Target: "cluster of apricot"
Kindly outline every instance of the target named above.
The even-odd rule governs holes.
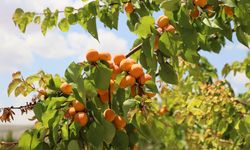
[[[135,60],[128,58],[127,59],[125,55],[121,54],[114,56],[113,62],[111,59],[111,54],[108,52],[98,52],[97,50],[91,49],[87,52],[86,58],[88,62],[93,63],[99,60],[105,61],[109,64],[109,68],[112,69],[112,73],[110,81],[109,89],[106,90],[98,89],[97,92],[100,97],[100,98],[103,103],[108,103],[110,99],[111,101],[110,93],[114,92],[115,88],[115,83],[117,75],[123,73],[121,72],[125,72],[126,74],[121,80],[119,84],[119,88],[124,88],[131,87],[131,94],[134,98],[137,94],[142,95],[147,95],[148,97],[152,97],[156,95],[153,93],[149,93],[141,91],[142,93],[137,92],[137,87],[138,87],[142,88],[144,84],[148,81],[152,79],[152,76],[143,72],[143,67],[139,64],[137,64]]]
[[[85,105],[77,100],[74,100],[69,108],[66,112],[65,114],[65,118],[69,118],[73,117],[75,122],[79,122],[81,126],[86,126],[86,125],[88,122],[88,116],[86,112]]]
[[[208,12],[208,16],[212,16],[213,15],[214,7],[212,5],[208,5],[207,2],[207,0],[193,0],[194,8],[190,13],[190,16],[194,18],[197,18],[200,14],[199,9],[198,11],[198,7],[199,7],[206,10]],[[233,9],[231,7],[227,6],[222,3],[222,4],[219,5],[223,7],[223,11],[226,12],[224,13],[230,17],[233,16]]]
[[[158,44],[159,46],[159,41],[160,35],[164,32],[168,32],[175,33],[176,31],[176,30],[174,26],[170,24],[169,19],[167,16],[164,15],[160,16],[157,20],[157,27],[158,25],[157,32],[158,32],[155,38],[154,45],[154,49],[157,50],[159,49]]]
[[[106,109],[103,113],[104,118],[108,121],[110,122],[114,122],[113,123],[118,130],[122,130],[126,125],[126,121],[122,116],[116,115],[114,111],[112,109],[108,108],[109,109]]]

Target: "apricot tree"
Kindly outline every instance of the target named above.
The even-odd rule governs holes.
[[[36,93],[32,101],[25,106],[3,108],[3,113],[0,121],[12,121],[14,113],[12,109],[20,109],[22,113],[33,110],[36,123],[32,129],[25,131],[16,144],[19,149],[141,149],[152,146],[156,149],[168,148],[173,149],[204,149],[215,148],[219,149],[234,148],[249,149],[250,123],[248,109],[249,91],[241,97],[234,96],[233,90],[228,82],[219,80],[215,68],[203,57],[199,56],[199,51],[207,51],[219,53],[222,47],[226,44],[226,40],[232,41],[232,37],[235,32],[239,42],[248,47],[249,43],[250,23],[250,2],[246,0],[147,0],[134,1],[107,0],[103,1],[83,1],[84,5],[77,8],[67,7],[63,10],[57,10],[52,12],[48,7],[42,12],[26,12],[20,8],[16,9],[12,19],[21,32],[25,32],[28,25],[32,22],[41,26],[42,34],[46,35],[47,30],[57,26],[63,32],[67,32],[71,25],[79,24],[85,30],[98,40],[98,34],[96,24],[97,19],[110,29],[118,29],[118,21],[120,13],[126,13],[127,19],[127,25],[130,31],[138,36],[128,54],[120,54],[113,57],[109,52],[100,52],[94,49],[86,51],[86,59],[81,62],[72,62],[66,70],[64,76],[47,74],[43,70],[24,79],[20,72],[13,73],[13,79],[8,88],[8,94],[14,93],[16,97],[20,95],[25,96]],[[245,71],[246,75],[250,78],[249,58],[243,64],[239,63],[233,67],[226,65],[223,71],[223,75],[227,75],[232,70],[238,67],[237,71]],[[154,12],[161,12],[165,14],[155,19]]]

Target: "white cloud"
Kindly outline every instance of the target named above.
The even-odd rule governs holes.
[[[0,73],[7,73],[15,71],[22,66],[27,66],[35,62],[35,54],[45,59],[62,59],[66,57],[73,56],[82,56],[78,59],[83,59],[84,53],[87,49],[92,48],[100,49],[110,51],[113,53],[120,53],[125,51],[127,43],[124,39],[118,37],[110,31],[100,30],[99,35],[100,43],[99,43],[87,33],[71,32],[63,34],[57,29],[50,30],[45,37],[42,34],[39,26],[32,25],[27,27],[27,32],[24,34],[17,29],[12,22],[11,17],[15,9],[18,7],[22,8],[27,11],[32,11],[41,12],[44,8],[48,7],[54,10],[56,9],[63,10],[65,6],[74,6],[76,9],[84,5],[81,1],[76,1],[62,0],[59,2],[56,0],[41,0],[37,1],[29,0],[4,0],[0,2],[0,14],[4,14],[0,19],[0,39],[1,43],[0,48]]]

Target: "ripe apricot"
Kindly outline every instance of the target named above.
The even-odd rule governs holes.
[[[192,12],[190,14],[191,17],[196,18],[198,17],[200,13],[197,7],[198,6],[194,6],[194,8]]]
[[[160,113],[158,114],[162,116],[166,114],[168,111],[166,106],[165,106],[161,108],[160,109],[158,113]]]
[[[126,126],[126,122],[124,118],[121,116],[117,115],[114,120],[114,124],[116,128],[120,130],[124,128]]]
[[[137,78],[143,75],[144,74],[142,66],[139,64],[133,64],[131,67],[130,71],[129,72],[130,75],[136,78]]]
[[[104,94],[108,93],[108,90],[97,89],[97,93],[100,95],[106,95]]]
[[[126,88],[127,86],[126,75],[125,78],[124,76],[120,82],[119,87],[122,88]]]
[[[134,86],[131,86],[131,96],[134,97],[137,95],[136,90],[136,85],[132,85]]]
[[[169,18],[167,16],[163,15],[159,17],[157,21],[157,23],[158,27],[163,28],[169,24]]]
[[[136,144],[134,144],[132,148],[132,150],[137,150],[138,149]]]
[[[173,26],[169,24],[169,26],[168,24],[165,28],[164,26],[164,31],[170,32],[174,33],[176,31],[174,26]]]
[[[110,87],[110,92],[113,92],[115,89],[114,85],[115,87],[115,84],[114,80],[111,79],[110,82],[109,89]]]
[[[108,103],[109,101],[109,92],[104,93],[106,94],[100,95],[100,99],[102,103]]]
[[[120,64],[120,69],[123,71],[129,71],[131,67],[135,62],[131,59],[125,59],[121,61]]]
[[[143,83],[144,85],[146,81],[148,81],[152,79],[152,76],[148,74],[145,74],[139,77],[139,83],[143,85]]]
[[[229,16],[230,17],[234,15],[233,10],[232,8],[228,6],[224,6],[224,8],[225,14]]]
[[[90,51],[89,49],[86,55],[86,58],[88,62],[95,62],[99,60],[99,55],[98,51],[94,49],[90,49]]]
[[[208,12],[208,16],[211,16],[213,13],[213,9],[214,9],[212,5],[208,5],[207,4],[206,9]]]
[[[134,85],[136,80],[135,79],[133,76],[129,75],[128,74],[125,78],[126,82],[126,85],[129,86],[133,86]]]
[[[203,7],[207,4],[207,0],[193,0],[194,4],[197,6]]]
[[[158,50],[159,48],[159,36],[157,36],[155,37],[154,46],[154,50]]]
[[[85,109],[85,105],[79,101],[77,100],[75,100],[75,102],[74,100],[72,104],[76,111],[83,111]]]
[[[130,2],[126,3],[124,7],[127,14],[128,12],[129,14],[133,12],[134,10],[132,3],[128,3]]]
[[[157,30],[158,33],[161,34],[162,34],[163,31],[162,28],[158,27]]]
[[[74,107],[70,107],[68,110],[68,114],[71,116],[74,116],[76,113],[76,111]]]
[[[155,95],[156,97],[156,93],[146,92],[145,95],[150,98],[154,97]]]
[[[117,75],[117,74],[113,72],[111,76],[111,79],[115,80]]]
[[[118,74],[120,74],[122,71],[119,66],[115,65],[114,65],[113,69],[113,73]]]
[[[109,64],[109,68],[112,69],[114,68],[114,63],[110,60],[106,62]]]
[[[126,56],[122,54],[117,54],[119,55],[115,55],[114,58],[114,63],[119,66],[121,61],[124,59],[126,59]]]
[[[76,122],[78,122],[82,125],[80,126],[85,126],[86,125],[88,121],[88,117],[86,113],[82,112],[80,112],[76,114],[74,118],[75,123]]]
[[[111,60],[111,54],[108,52],[99,52],[99,58],[100,60],[109,61]]]
[[[105,110],[103,114],[105,119],[110,122],[111,122],[115,119],[115,115],[116,116],[114,111],[111,109],[109,108]]]
[[[72,116],[69,114],[69,110],[67,110],[64,115],[65,118],[70,118]]]
[[[65,82],[61,84],[60,89],[63,94],[65,94],[69,95],[73,92],[72,87],[73,86]]]

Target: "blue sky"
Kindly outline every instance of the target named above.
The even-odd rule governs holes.
[[[7,87],[11,79],[11,74],[18,70],[22,72],[24,76],[30,75],[35,73],[42,69],[49,73],[55,74],[56,73],[63,75],[65,69],[71,61],[80,61],[84,59],[85,53],[89,48],[96,48],[101,51],[109,51],[113,54],[122,53],[127,53],[136,37],[133,33],[130,33],[126,24],[126,17],[124,14],[120,16],[119,25],[119,31],[113,30],[105,29],[102,24],[98,23],[98,29],[100,37],[100,44],[86,32],[78,26],[73,26],[68,33],[63,33],[56,29],[50,30],[45,38],[41,33],[39,27],[32,25],[27,29],[27,33],[23,34],[15,27],[11,20],[12,14],[17,7],[23,8],[26,10],[32,10],[41,12],[43,8],[48,7],[53,9],[58,8],[61,10],[68,5],[79,7],[80,1],[60,0],[60,4],[58,4],[57,0],[11,0],[13,1],[5,0],[0,0],[0,14],[4,14],[4,16],[0,18],[0,35],[1,33],[0,42],[1,40],[0,49],[0,107],[14,105],[24,104],[30,99],[21,97],[17,98],[7,96]],[[207,57],[213,65],[215,65],[218,69],[218,73],[220,73],[222,68],[225,63],[229,63],[237,60],[241,62],[250,50],[238,43],[234,36],[235,43],[227,42],[225,49],[224,47],[219,55],[214,53],[202,52],[200,54]],[[236,91],[240,92],[244,91],[244,84],[250,81],[242,74],[240,74],[235,77],[231,76],[228,77]],[[32,113],[22,117],[16,117],[15,124],[29,124],[26,118],[31,118]],[[21,113],[17,112],[18,116]]]

